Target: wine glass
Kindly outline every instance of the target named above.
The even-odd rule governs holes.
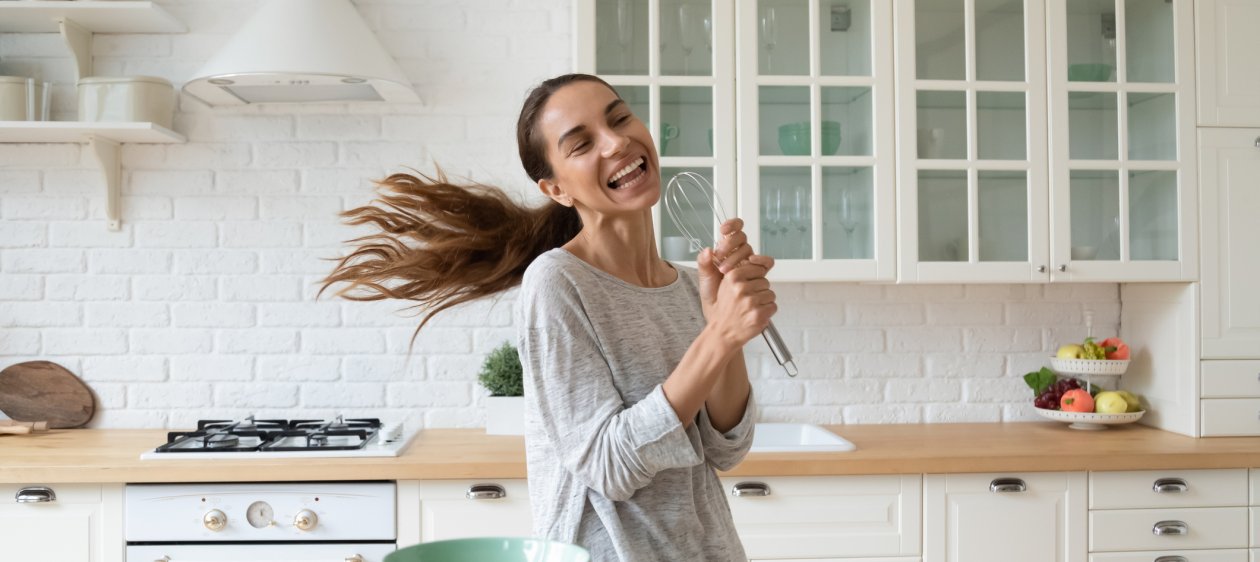
[[[809,194],[808,189],[804,186],[797,186],[793,188],[793,210],[791,224],[795,227],[799,241],[799,252],[797,257],[804,259],[809,257],[809,242],[808,237],[810,217],[809,206]]]
[[[683,63],[683,75],[689,75],[689,59],[692,51],[696,45],[697,41],[696,35],[700,35],[700,27],[703,23],[700,5],[683,4],[678,7],[679,41],[684,54]]]
[[[771,73],[772,64],[773,50],[777,43],[777,17],[775,8],[771,7],[766,9],[760,21],[761,27],[761,40],[765,45],[767,54],[766,59],[766,69],[767,73]]]
[[[704,37],[706,48],[711,54],[712,51],[712,43],[713,39],[712,34],[712,20],[711,16],[706,15],[703,19]]]
[[[634,15],[633,11],[632,0],[618,0],[617,5],[617,40],[620,47],[620,51],[621,69],[623,73],[630,74],[626,58],[634,38]]]
[[[840,192],[839,209],[839,224],[846,234],[846,244],[850,247],[849,258],[858,258],[857,246],[855,236],[855,232],[858,225],[857,216],[858,215],[853,198],[849,190],[844,190]]]
[[[778,244],[776,240],[779,230],[778,226],[779,210],[777,204],[777,199],[774,191],[768,189],[763,192],[763,215],[765,219],[762,224],[761,228],[764,240],[762,249],[766,255],[775,256],[779,255],[778,250]]]

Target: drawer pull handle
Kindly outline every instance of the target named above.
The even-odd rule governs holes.
[[[55,502],[57,498],[53,490],[47,487],[27,487],[21,489],[16,493],[15,498],[17,503],[46,503]]]
[[[1175,556],[1160,556],[1155,559],[1154,562],[1189,562],[1189,560],[1183,556],[1173,555]]]
[[[770,487],[766,484],[762,482],[741,482],[734,485],[731,492],[734,497],[762,497],[771,495]]]
[[[1184,479],[1180,478],[1160,478],[1155,481],[1152,488],[1155,493],[1182,493],[1188,491],[1188,485]]]
[[[1173,535],[1187,535],[1189,531],[1189,525],[1183,521],[1169,520],[1157,522],[1153,527],[1152,531],[1154,535],[1158,536]]]
[[[501,499],[507,496],[506,490],[502,486],[495,484],[478,484],[470,487],[465,496],[471,500]]]
[[[1016,478],[998,478],[991,481],[989,488],[991,492],[998,493],[1008,493],[1023,492],[1027,490],[1027,485],[1022,479]]]

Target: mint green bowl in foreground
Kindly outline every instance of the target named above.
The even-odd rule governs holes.
[[[796,122],[780,126],[778,130],[778,140],[780,148],[785,155],[810,155],[810,138],[811,128],[809,122]],[[822,121],[821,146],[821,155],[825,156],[835,154],[839,148],[841,138],[840,123],[836,121]]]
[[[583,547],[559,542],[526,538],[495,538],[458,539],[430,542],[404,548],[386,556],[384,562],[588,562],[592,558]]]

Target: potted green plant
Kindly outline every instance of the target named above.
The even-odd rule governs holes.
[[[505,342],[486,357],[478,377],[480,384],[490,392],[490,396],[486,398],[486,433],[496,435],[523,435],[524,431],[523,368],[517,350],[512,344]]]

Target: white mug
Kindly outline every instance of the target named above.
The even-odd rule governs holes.
[[[919,128],[917,140],[918,154],[919,159],[934,159],[941,158],[945,135],[945,130],[942,128]]]

